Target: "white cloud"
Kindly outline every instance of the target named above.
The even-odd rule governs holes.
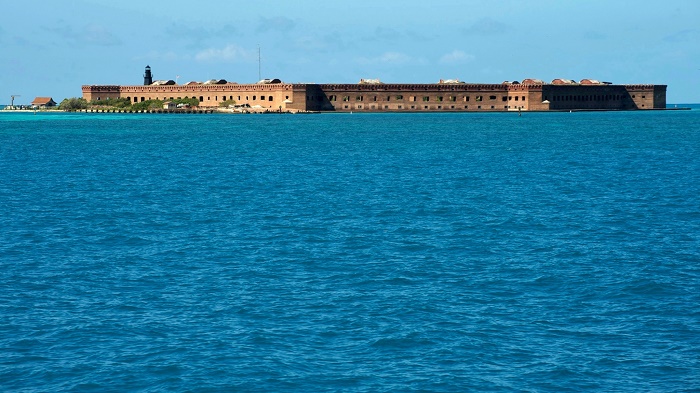
[[[294,38],[291,42],[294,48],[310,52],[324,52],[331,48],[328,43],[328,40],[323,37],[317,36],[308,35],[305,35]]]
[[[372,58],[368,58],[362,57],[357,59],[358,63],[363,64],[404,64],[413,61],[411,57],[405,54],[397,52],[387,52],[377,57]]]
[[[489,18],[483,18],[478,20],[463,30],[465,34],[472,35],[488,36],[491,35],[500,35],[505,33],[511,30],[510,26],[502,22]]]
[[[186,59],[188,58],[179,54],[173,51],[164,51],[152,50],[146,54],[140,55],[134,57],[135,60],[145,60],[152,61],[156,60],[169,61],[176,61]]]
[[[295,28],[296,24],[293,20],[285,17],[274,17],[272,18],[260,18],[256,31],[260,33],[272,31],[285,32],[289,32]]]
[[[67,24],[62,25],[58,24],[50,27],[44,27],[43,29],[55,36],[71,42],[75,44],[81,44],[101,46],[113,46],[121,44],[121,39],[104,26],[96,24],[91,24],[76,28]]]
[[[411,57],[407,55],[401,53],[395,52],[386,52],[388,53],[384,53],[380,58],[380,61],[384,63],[390,63],[394,64],[405,63],[411,60]]]
[[[231,24],[227,24],[220,26],[203,27],[198,25],[192,26],[181,22],[177,22],[171,24],[165,28],[165,37],[170,40],[174,39],[190,41],[191,42],[197,43],[209,40],[213,38],[224,38],[239,34],[237,28]]]
[[[685,30],[679,31],[665,37],[662,39],[666,42],[676,43],[687,42],[696,42],[700,37],[700,30],[696,29],[687,29]]]
[[[244,49],[234,44],[230,44],[225,47],[220,49],[214,48],[210,48],[200,51],[195,56],[195,60],[205,62],[212,61],[226,61],[230,62],[235,61],[246,61],[254,59],[256,55],[250,51]]]
[[[440,59],[440,63],[447,64],[459,64],[468,62],[474,60],[475,57],[460,50],[454,50],[447,54],[443,55]]]
[[[117,45],[121,43],[121,40],[113,33],[103,26],[99,25],[91,24],[86,27],[83,33],[86,35],[85,39],[88,43],[96,45],[107,46]]]
[[[608,39],[608,36],[600,32],[596,31],[587,31],[583,33],[583,38],[587,40],[594,40],[599,41]]]

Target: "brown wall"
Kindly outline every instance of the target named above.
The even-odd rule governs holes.
[[[155,99],[168,100],[187,97],[200,99],[200,107],[219,107],[221,102],[231,99],[235,100],[237,104],[248,104],[252,106],[258,105],[266,109],[276,110],[287,105],[284,100],[294,101],[295,85],[285,84],[270,84],[266,85],[258,84],[242,85],[238,84],[208,85],[199,85],[133,86],[83,86],[83,98],[89,101],[94,101],[120,97],[129,99],[132,103]]]
[[[83,98],[90,102],[99,100],[103,100],[109,98],[120,98],[120,86],[116,85],[101,85],[99,86],[83,86],[82,88]]]
[[[601,109],[606,110],[619,110],[665,108],[666,102],[666,85],[578,85],[526,84],[379,84],[375,85],[353,84],[248,84],[201,85],[140,86],[83,86],[83,96],[88,102],[121,97],[137,102],[152,99],[166,100],[188,97],[199,98],[201,107],[218,107],[220,103],[228,99],[233,99],[239,104],[257,105],[270,110],[286,109],[318,111],[363,112],[408,111],[488,111]]]
[[[604,110],[623,110],[644,109],[665,108],[666,86],[662,85],[543,85],[543,99],[550,100],[550,110],[571,110],[575,109]]]
[[[508,86],[508,110],[514,111],[523,110],[543,110],[541,102],[541,85],[512,84]]]
[[[626,85],[629,96],[634,103],[637,109],[658,109],[666,107],[666,85]]]
[[[585,109],[593,110],[598,109],[612,110],[615,109],[635,109],[635,105],[624,86],[620,85],[543,85],[543,100],[550,100],[550,110],[562,110]]]
[[[667,85],[654,85],[654,109],[665,109],[667,105],[666,95],[667,93]]]
[[[308,91],[307,101],[310,110],[382,112],[389,111],[470,111],[474,110],[495,111],[502,111],[507,109],[508,101],[507,85],[441,84],[427,84],[423,85],[405,84],[381,84],[373,85],[351,84],[323,84]]]

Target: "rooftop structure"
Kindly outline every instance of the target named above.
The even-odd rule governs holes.
[[[33,107],[42,108],[42,109],[54,107],[58,104],[50,97],[37,97],[32,101],[31,106]]]

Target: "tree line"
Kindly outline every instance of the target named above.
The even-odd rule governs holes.
[[[163,109],[165,101],[156,99],[133,103],[128,98],[108,98],[104,100],[99,100],[88,102],[85,98],[65,98],[58,106],[58,109],[70,111],[77,110],[87,109],[91,107],[96,107],[114,109],[125,109],[137,111],[142,110],[148,110]],[[167,100],[177,105],[181,104],[191,107],[197,107],[201,101],[194,97],[190,98],[186,97],[171,100]],[[223,107],[235,104],[235,100],[228,100],[219,104]]]

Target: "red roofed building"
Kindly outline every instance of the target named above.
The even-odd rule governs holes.
[[[32,101],[31,106],[36,107],[43,109],[56,107],[57,103],[50,97],[37,97]]]

